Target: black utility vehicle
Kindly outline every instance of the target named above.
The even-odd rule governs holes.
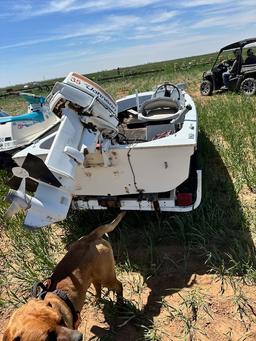
[[[203,73],[203,78],[201,83],[200,88],[201,95],[206,96],[212,95],[213,91],[220,90],[224,87],[222,75],[225,72],[230,68],[234,61],[234,55],[232,52],[232,59],[231,56],[231,52],[236,50],[240,48],[243,61],[236,75],[231,74],[228,85],[228,89],[225,90],[238,92],[239,91],[244,94],[248,96],[254,95],[256,92],[256,56],[251,59],[249,64],[245,64],[246,59],[247,55],[248,49],[250,49],[249,53],[256,55],[256,38],[249,38],[233,43],[221,48],[213,65],[211,70],[207,71]]]

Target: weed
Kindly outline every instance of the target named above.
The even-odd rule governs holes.
[[[30,290],[34,282],[47,278],[50,274],[55,264],[53,254],[58,257],[60,248],[60,240],[55,240],[51,228],[32,233],[21,227],[22,216],[5,222],[5,234],[9,241],[8,245],[1,246],[0,251],[0,258],[5,270],[3,274],[5,281],[2,282],[1,286],[5,288],[5,296],[4,301],[9,305],[16,305],[24,302],[30,295]],[[8,284],[10,280],[12,284]]]
[[[143,329],[143,340],[148,341],[160,341],[163,333],[161,332],[160,328],[157,327],[153,324],[152,324],[148,326],[141,325],[140,327]]]
[[[256,323],[256,311],[246,297],[241,288],[236,288],[234,295],[233,300],[234,303],[237,308],[237,311],[242,322],[247,332],[250,330],[251,324],[252,323]]]
[[[184,340],[194,340],[196,332],[203,334],[205,333],[197,327],[197,322],[199,318],[199,314],[202,310],[208,315],[212,318],[208,306],[205,302],[201,293],[199,290],[193,290],[185,296],[182,296],[179,292],[178,294],[181,299],[180,307],[178,308],[171,305],[164,300],[163,305],[167,310],[171,319],[175,319],[180,320],[183,326],[183,336]]]

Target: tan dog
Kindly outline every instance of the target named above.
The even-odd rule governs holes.
[[[118,301],[122,301],[123,291],[121,282],[117,280],[114,268],[114,261],[113,252],[110,243],[101,237],[105,234],[114,230],[114,229],[122,219],[125,213],[120,213],[112,223],[101,226],[97,228],[88,235],[81,238],[72,244],[68,252],[55,268],[51,277],[47,282],[46,286],[41,285],[44,290],[37,299],[32,299],[23,306],[15,311],[10,320],[3,337],[3,341],[82,341],[83,335],[75,329],[79,326],[79,315],[84,303],[86,292],[92,282],[95,287],[97,298],[100,298],[102,286],[115,290],[117,294]]]

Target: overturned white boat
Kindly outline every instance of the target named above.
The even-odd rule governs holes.
[[[26,93],[19,93],[28,104],[28,112],[17,116],[12,116],[0,109],[0,167],[5,168],[10,164],[11,157],[14,153],[30,144],[58,124],[59,118],[50,111],[48,103],[44,97]]]
[[[196,109],[192,99],[185,91],[183,85],[162,84],[154,91],[139,93],[122,98],[116,102],[98,85],[77,73],[70,73],[62,83],[56,83],[48,98],[50,109],[61,120],[58,130],[42,138],[37,142],[15,154],[12,159],[20,166],[13,168],[13,178],[9,181],[11,189],[6,198],[12,203],[7,212],[10,217],[22,209],[26,211],[24,226],[31,228],[38,228],[65,219],[71,204],[74,209],[104,209],[115,207],[121,210],[133,210],[186,212],[195,209],[201,202],[201,171],[196,168],[196,157],[198,126]],[[33,196],[27,195],[26,191],[34,192]]]

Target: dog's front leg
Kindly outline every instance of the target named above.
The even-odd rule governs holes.
[[[100,300],[101,296],[101,283],[97,281],[94,281],[92,282],[94,287],[95,287],[96,295],[96,299],[97,301]]]
[[[118,280],[116,278],[116,281],[113,289],[115,290],[117,297],[117,304],[123,304],[123,287],[122,283]]]

